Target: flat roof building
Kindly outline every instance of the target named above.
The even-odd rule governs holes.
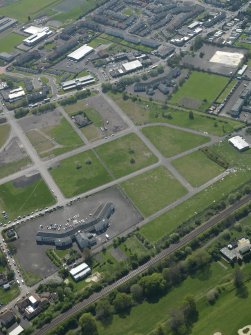
[[[63,90],[68,90],[78,88],[91,84],[95,82],[95,78],[93,76],[89,75],[86,76],[77,78],[76,78],[72,80],[66,81],[61,83]]]
[[[9,335],[17,335],[21,334],[24,330],[19,324],[17,327],[10,332],[9,331]]]
[[[28,46],[33,46],[35,45],[42,40],[46,38],[51,34],[52,34],[52,31],[47,27],[40,28],[40,27],[31,26],[27,28],[23,31],[31,35],[25,39],[24,39],[23,43]]]
[[[130,62],[125,63],[122,65],[122,69],[126,72],[131,72],[136,70],[142,68],[142,64],[139,60],[135,60]]]
[[[71,53],[67,56],[68,58],[74,60],[74,61],[78,61],[80,60],[92,52],[94,49],[86,44],[81,47],[77,49]]]
[[[20,87],[11,91],[10,91],[8,96],[9,102],[13,102],[23,97],[24,95],[25,97],[25,93],[22,87],[20,85]]]
[[[81,264],[73,268],[69,271],[74,280],[77,281],[87,276],[87,275],[91,273],[91,270],[89,266],[85,263],[81,263]]]
[[[12,18],[6,17],[1,17],[0,20],[0,32],[1,32],[9,28],[15,24],[18,21]]]
[[[246,141],[245,139],[240,136],[235,136],[231,138],[227,141],[230,143],[234,146],[237,150],[242,151],[249,149],[250,146],[249,145]]]

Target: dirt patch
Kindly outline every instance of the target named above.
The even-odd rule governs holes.
[[[27,155],[22,145],[18,140],[16,137],[13,137],[5,147],[0,153],[0,165],[2,164],[6,164],[14,162],[22,159],[26,157],[27,157]]]
[[[192,109],[198,109],[200,106],[202,102],[198,100],[193,99],[188,97],[183,97],[179,102],[179,104],[180,106]]]
[[[13,181],[13,185],[17,188],[23,188],[30,185],[34,182],[39,180],[41,178],[39,173],[37,173],[30,176],[22,176],[18,178]]]
[[[90,276],[86,279],[86,282],[99,282],[101,278],[101,274],[97,272],[98,273],[95,273]]]
[[[238,335],[251,335],[251,325],[248,325],[244,327],[243,328],[238,330]]]
[[[119,248],[112,248],[110,252],[113,257],[119,262],[127,259],[127,255]]]
[[[36,129],[41,129],[50,127],[54,127],[60,124],[60,122],[62,118],[62,114],[56,109],[54,111],[39,115],[32,115],[20,120],[19,123],[24,132],[28,132],[29,130]]]

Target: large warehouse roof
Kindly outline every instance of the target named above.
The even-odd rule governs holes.
[[[128,72],[136,70],[137,68],[141,68],[142,67],[142,63],[139,60],[135,60],[130,62],[125,63],[122,65],[125,71]]]
[[[93,48],[89,46],[86,44],[84,45],[71,53],[66,57],[79,61],[77,60],[79,60],[86,56],[88,54],[92,51],[93,51]]]
[[[235,136],[231,138],[228,141],[236,148],[240,151],[241,151],[245,150],[249,148],[249,144],[247,143],[245,139],[240,136]]]

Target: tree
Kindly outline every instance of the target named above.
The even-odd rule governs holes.
[[[197,320],[198,314],[198,313],[195,301],[193,297],[191,296],[187,296],[185,299],[183,306],[183,312],[185,321],[187,325],[190,325]]]
[[[113,299],[113,304],[116,311],[117,312],[119,313],[127,311],[132,305],[132,301],[131,297],[127,294],[126,293],[122,293],[118,292],[116,296],[114,300]]]
[[[189,114],[189,118],[190,120],[194,120],[194,115],[192,111],[190,111]]]
[[[95,319],[91,314],[92,313],[85,313],[80,317],[79,322],[79,323],[81,327],[82,331],[82,335],[96,335],[98,334],[97,325]]]
[[[237,268],[234,273],[234,285],[236,288],[240,288],[241,287],[244,285],[244,278],[243,274],[239,268]]]
[[[166,282],[163,277],[162,274],[158,273],[153,273],[153,274],[145,276],[140,279],[139,283],[143,288],[144,293],[147,298],[153,298],[157,297],[161,294],[162,294],[166,286]]]
[[[99,320],[103,321],[107,321],[111,315],[112,313],[112,309],[111,305],[109,301],[105,299],[103,299],[97,303],[96,310],[96,318]]]
[[[143,300],[143,290],[142,286],[139,285],[139,284],[135,284],[131,286],[130,291],[134,300],[137,302],[139,302]]]

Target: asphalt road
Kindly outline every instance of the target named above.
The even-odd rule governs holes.
[[[195,238],[224,219],[230,215],[236,210],[251,200],[251,195],[249,195],[230,207],[229,207],[217,215],[212,218],[204,224],[192,231],[181,239],[178,243],[170,245],[169,247],[151,259],[146,263],[119,280],[111,285],[104,288],[99,292],[92,295],[87,299],[75,305],[70,309],[64,313],[61,314],[46,325],[34,333],[36,335],[43,335],[49,332],[55,327],[76,313],[82,310],[99,299],[109,294],[113,290],[138,275],[146,271],[149,267],[154,265],[166,257],[169,256],[177,250],[190,242]]]

